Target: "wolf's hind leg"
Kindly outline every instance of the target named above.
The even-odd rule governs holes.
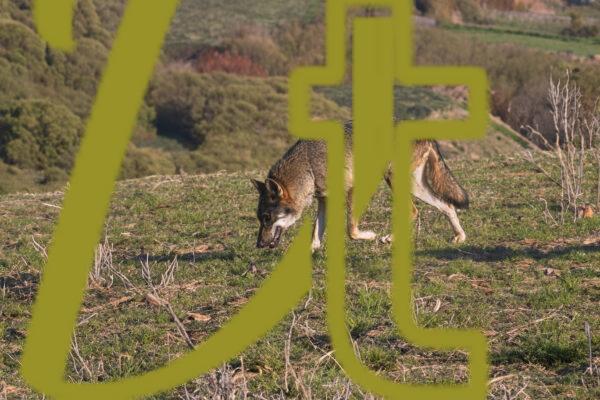
[[[320,248],[323,242],[323,238],[325,230],[326,224],[326,200],[322,196],[317,198],[318,203],[317,208],[317,214],[314,227],[313,234],[312,244],[311,248],[314,251]]]
[[[391,190],[392,189],[392,173],[391,166],[389,166],[384,176],[385,180]],[[415,205],[414,206],[414,202],[411,201],[412,208],[411,217],[414,222],[418,217],[419,212]],[[393,240],[393,234],[389,234],[384,236],[379,240],[383,243],[387,244],[392,242]]]
[[[374,240],[377,235],[372,231],[361,231],[358,226],[358,221],[353,217],[352,196],[353,188],[348,189],[346,200],[347,200],[347,229],[349,237],[354,240]]]
[[[413,193],[415,197],[436,208],[443,213],[447,217],[451,224],[455,235],[453,239],[453,243],[463,243],[466,239],[466,234],[461,226],[454,206],[438,198],[427,186],[423,179],[422,168],[417,168],[413,177]]]

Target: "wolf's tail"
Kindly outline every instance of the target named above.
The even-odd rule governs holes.
[[[440,151],[437,142],[434,142],[435,146],[435,152],[430,152],[425,168],[425,176],[430,188],[438,197],[460,209],[467,209],[469,206],[469,198],[467,193],[457,181],[446,164]]]

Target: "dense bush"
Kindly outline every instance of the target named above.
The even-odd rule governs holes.
[[[121,171],[121,178],[125,179],[136,178],[152,175],[171,175],[175,173],[175,166],[169,154],[162,150],[153,148],[139,148],[132,144],[129,146]]]
[[[126,5],[126,0],[93,0],[96,12],[100,21],[100,25],[109,33],[114,33],[116,30],[120,22],[122,14]]]
[[[228,52],[222,52],[215,50],[209,50],[200,57],[196,64],[197,71],[201,73],[214,72],[224,72],[247,76],[266,76],[267,74],[266,70],[261,66],[257,64],[247,56]]]
[[[288,71],[292,68],[304,65],[319,65],[324,64],[325,58],[325,28],[323,23],[319,21],[309,23],[305,23],[295,20],[282,23],[275,29],[274,36],[279,46],[287,61],[288,67]]]
[[[4,162],[23,168],[42,170],[47,170],[53,167],[68,171],[72,166],[83,130],[82,122],[64,106],[56,105],[48,101],[18,101],[0,108],[0,157]]]
[[[583,19],[579,14],[575,13],[571,13],[570,17],[571,19],[570,26],[562,30],[562,34],[569,36],[578,37],[592,37],[597,36],[600,32],[598,26],[586,24]]]
[[[260,76],[268,75],[275,76],[287,75],[289,68],[289,62],[286,56],[282,52],[279,46],[267,31],[256,26],[250,26],[248,25],[241,28],[230,38],[226,38],[223,45],[232,53],[241,56],[250,60],[263,73],[247,74],[243,75]]]
[[[21,23],[27,26],[33,30],[34,26],[32,19],[30,16],[33,0],[0,0],[0,18],[3,19],[16,21]]]
[[[192,47],[182,47],[177,51],[179,59],[194,59],[198,72],[214,72],[219,71],[248,76],[287,76],[292,69],[301,65],[314,65],[323,64],[325,55],[325,31],[323,23],[319,21],[305,22],[294,20],[281,22],[270,30],[257,25],[244,25],[223,39],[220,45],[216,48],[205,49],[199,52]]]
[[[35,69],[38,65],[43,63],[44,57],[44,51],[45,47],[41,40],[30,28],[19,22],[6,20],[0,21],[0,57],[6,59],[11,62],[30,68]]]
[[[547,111],[547,92],[550,76],[561,76],[571,65],[560,56],[512,44],[487,44],[463,36],[455,35],[449,32],[436,29],[419,29],[416,36],[416,56],[418,64],[459,65],[476,65],[486,69],[491,83],[491,111],[517,130],[527,124],[539,127],[541,132],[550,132],[551,123]],[[596,99],[600,94],[598,67],[592,64],[586,65],[578,64],[573,77],[583,89],[585,99]],[[591,103],[585,105],[590,107]]]
[[[204,114],[204,108],[206,99],[203,90],[202,80],[190,69],[183,68],[159,73],[153,81],[147,96],[149,104],[155,109],[156,126],[159,134],[174,138],[191,148],[195,148],[205,139],[200,126],[197,126],[197,122],[202,120]]]
[[[443,22],[457,22],[461,21],[472,22],[479,22],[482,18],[479,2],[476,0],[415,0],[415,6],[420,12],[437,20]]]
[[[499,10],[506,11],[512,11],[520,9],[519,2],[518,0],[480,0],[481,4],[486,7]]]
[[[179,171],[206,172],[222,169],[263,168],[273,162],[294,139],[287,134],[287,80],[273,77],[287,75],[296,66],[324,64],[325,29],[317,11],[308,19],[305,3],[313,4],[320,11],[321,2],[309,0],[289,4],[295,11],[279,8],[280,18],[248,16],[239,13],[245,6],[233,5],[223,11],[236,14],[238,23],[227,26],[215,20],[207,21],[205,28],[213,33],[196,41],[184,35],[182,41],[167,43],[165,53],[177,55],[182,62],[174,63],[164,56],[147,94],[123,168],[123,178]],[[21,178],[50,185],[65,180],[82,130],[81,121],[88,116],[107,57],[111,41],[127,0],[78,0],[73,23],[77,44],[76,50],[69,54],[49,48],[35,33],[31,15],[31,0],[0,0],[0,158],[3,172],[12,176],[7,182],[18,182]],[[531,123],[542,131],[548,126],[545,96],[549,75],[560,75],[569,64],[559,57],[513,45],[485,44],[443,30],[420,30],[416,36],[417,62],[423,64],[479,65],[487,69],[492,83],[492,110],[515,128]],[[515,0],[418,0],[414,3],[422,12],[444,21],[481,22],[481,5],[514,11],[521,3]],[[347,117],[351,90],[320,91],[340,103],[341,108],[317,95],[313,103],[314,115],[340,119]],[[600,86],[598,66],[580,63],[571,76],[584,90],[585,107],[592,107]],[[432,111],[428,107],[435,99],[411,98],[409,91],[403,91],[397,95],[396,110],[400,118],[424,118]],[[385,11],[356,9],[348,13],[348,18]],[[581,20],[574,20],[571,29],[580,26]],[[177,28],[192,33],[191,26]],[[38,99],[50,99],[53,105]],[[580,35],[583,31],[576,29],[574,34]],[[264,3],[266,8],[277,5]]]
[[[73,28],[75,36],[79,38],[81,37],[94,39],[106,44],[108,43],[110,36],[106,30],[101,25],[100,17],[97,15],[95,6],[92,0],[78,0],[75,8]]]
[[[179,67],[166,69],[158,72],[150,87],[147,100],[156,111],[156,121],[159,136],[168,136],[195,150],[192,158],[181,157],[186,170],[212,171],[222,169],[232,170],[264,167],[275,160],[294,139],[287,133],[287,81],[282,78],[252,78],[221,73],[197,74],[192,70]],[[342,119],[348,116],[348,112],[320,96],[316,95],[313,103],[314,115]]]
[[[8,165],[0,160],[0,195],[20,191],[33,191],[36,187],[43,179],[42,175],[40,171],[24,170],[12,165]],[[48,190],[51,190],[59,185],[52,185],[51,183],[49,187],[44,187]]]

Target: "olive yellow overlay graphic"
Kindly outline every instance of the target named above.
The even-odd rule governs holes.
[[[482,333],[470,330],[424,329],[417,326],[412,318],[411,289],[412,264],[410,166],[412,141],[426,138],[460,140],[481,138],[487,125],[487,81],[484,71],[474,68],[412,66],[412,0],[376,0],[370,1],[328,0],[326,7],[327,37],[327,65],[296,69],[290,79],[289,130],[297,137],[325,140],[328,147],[328,179],[327,320],[335,357],[352,380],[368,391],[386,398],[426,399],[482,399],[486,397],[487,366],[487,344]],[[311,287],[310,223],[305,223],[275,270],[244,308],[216,333],[189,353],[161,368],[142,375],[100,384],[77,384],[65,382],[64,375],[71,338],[86,286],[88,271],[95,247],[99,240],[109,203],[135,120],[166,33],[178,4],[178,0],[129,0],[104,73],[70,181],[36,301],[23,355],[21,372],[28,383],[36,390],[54,399],[126,399],[139,398],[168,390],[207,372],[239,354],[263,336],[301,301]],[[390,9],[389,17],[359,18],[353,21],[353,57],[355,212],[359,215],[364,212],[390,160],[394,168],[393,253],[392,259],[393,279],[392,293],[393,315],[400,335],[415,346],[440,350],[461,349],[468,352],[469,382],[463,385],[425,385],[398,383],[383,378],[364,366],[356,356],[345,323],[345,273],[344,136],[341,124],[333,121],[313,121],[309,102],[312,86],[339,85],[345,76],[346,39],[345,28],[348,8],[367,5]],[[407,86],[424,85],[465,85],[469,90],[469,118],[458,121],[404,121],[395,125],[393,118],[393,88],[395,84]],[[74,48],[71,31],[74,0],[36,0],[34,11],[38,31],[51,46],[65,50]]]

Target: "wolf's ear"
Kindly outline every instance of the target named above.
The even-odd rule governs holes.
[[[251,178],[250,181],[251,181],[253,185],[259,193],[260,194],[266,192],[267,188],[265,183]]]
[[[279,183],[272,179],[268,178],[265,182],[268,191],[279,198],[282,198],[284,194],[284,190],[282,186]]]

